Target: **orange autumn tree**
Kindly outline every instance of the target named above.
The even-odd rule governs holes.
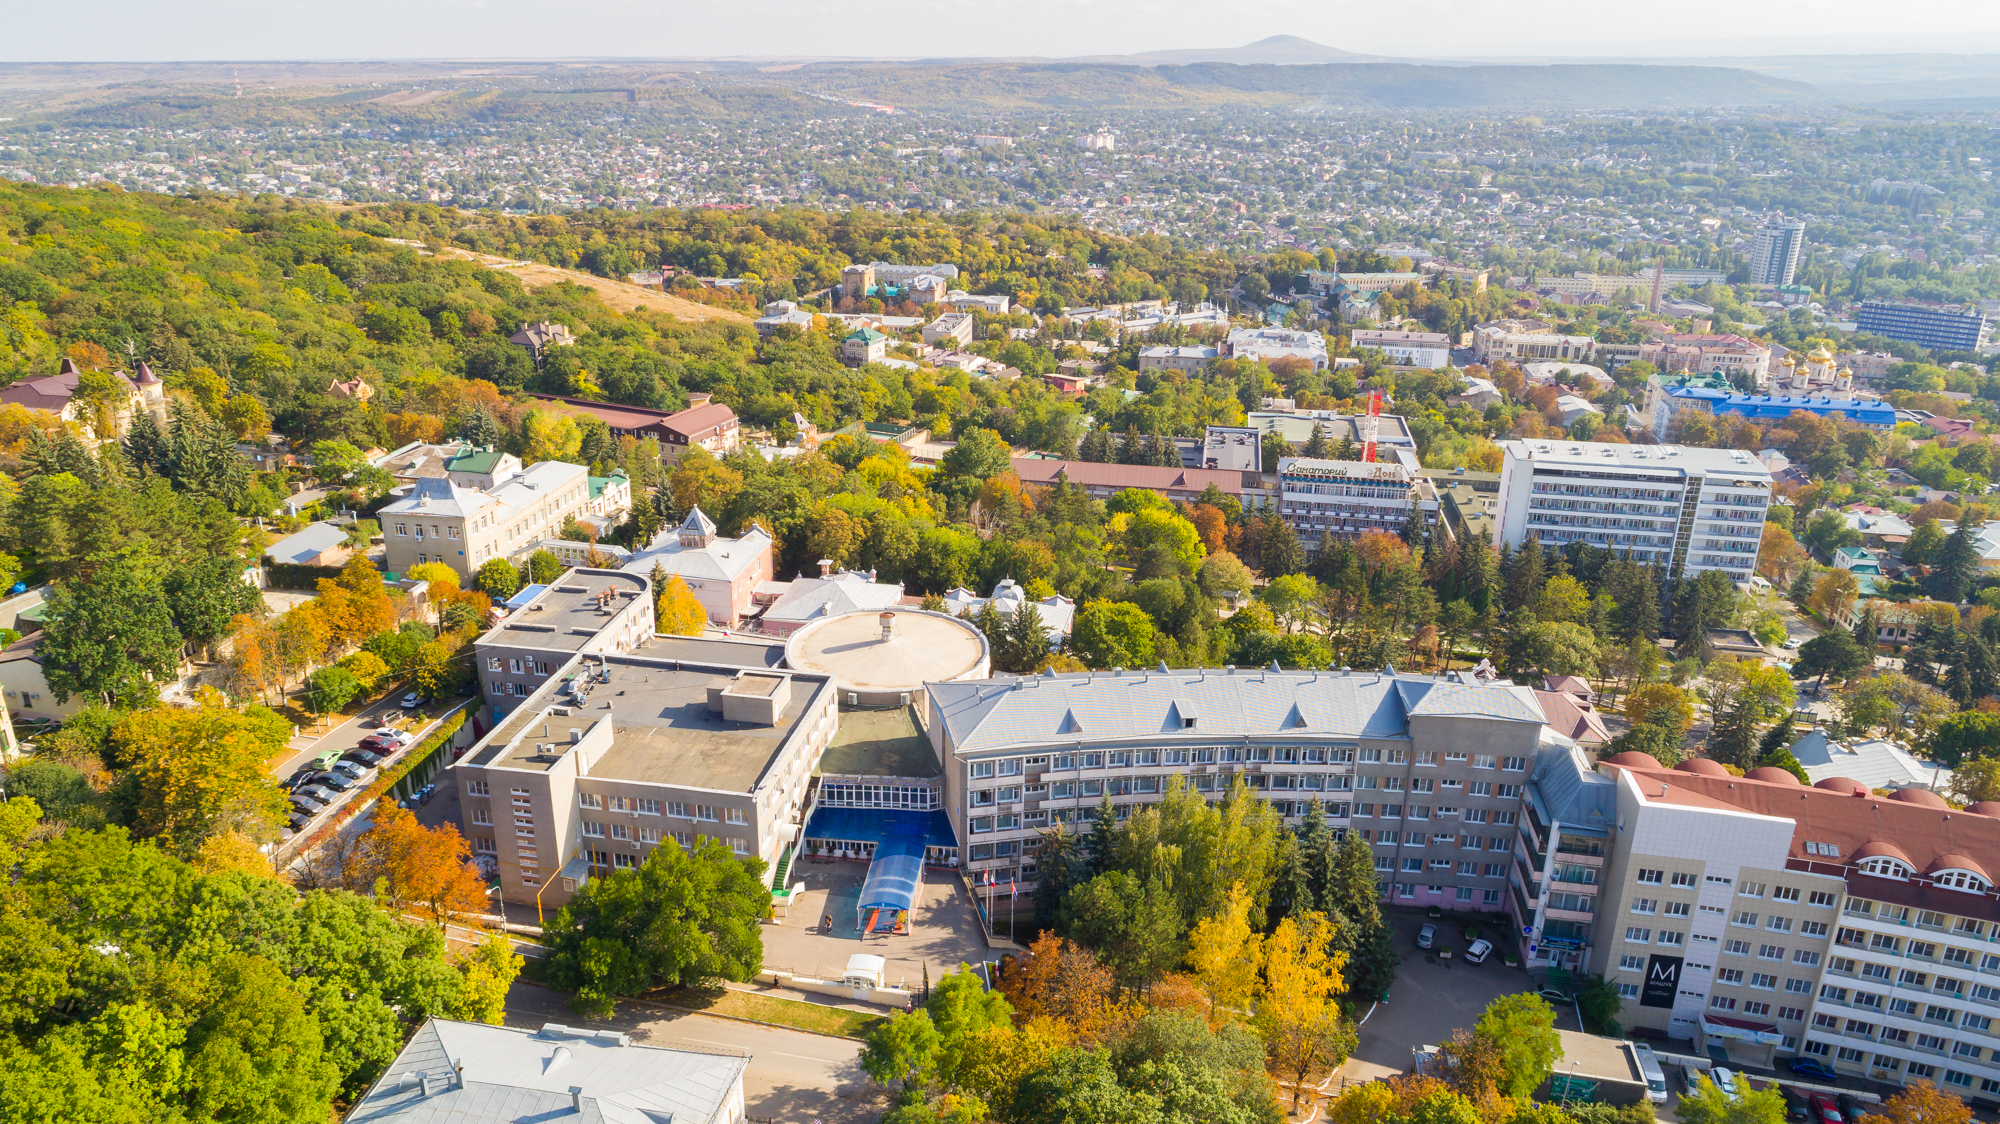
[[[1119,1001],[1117,986],[1111,972],[1099,964],[1090,950],[1044,931],[1023,960],[1008,958],[997,985],[1023,1022],[1045,1017],[1061,1022],[1077,1040],[1099,1041],[1133,1011]]]
[[[1942,1092],[1929,1081],[1919,1081],[1905,1087],[1903,1091],[1885,1100],[1877,1111],[1869,1113],[1870,1118],[1889,1124],[1971,1124],[1971,1113],[1965,1102],[1955,1096]]]
[[[486,886],[473,865],[469,844],[452,825],[424,828],[412,813],[384,800],[377,804],[373,824],[362,840],[366,855],[365,866],[378,898],[388,905],[420,914],[441,927],[448,921],[483,913],[487,902]]]

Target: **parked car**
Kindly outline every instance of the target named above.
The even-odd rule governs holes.
[[[314,780],[313,784],[323,786],[338,792],[345,792],[350,790],[358,784],[357,779],[345,773],[330,770],[320,773]]]
[[[294,792],[294,799],[303,796],[319,802],[322,807],[333,802],[337,795],[336,791],[332,788],[322,784],[320,778],[315,778],[311,783],[302,787]]]
[[[1826,1093],[1812,1093],[1809,1098],[1815,1115],[1826,1124],[1842,1124],[1842,1115],[1834,1098]]]
[[[1790,1060],[1789,1064],[1793,1073],[1818,1080],[1833,1081],[1838,1075],[1826,1064],[1810,1057],[1800,1056]]]
[[[1837,1093],[1836,1100],[1839,1111],[1845,1124],[1858,1124],[1867,1114],[1862,1103],[1855,1097],[1847,1093]]]
[[[392,729],[392,723],[402,717],[402,712],[393,708],[382,712],[372,720],[374,724],[379,730],[387,731]]]
[[[1782,646],[1787,650],[1797,650],[1802,647],[1803,640],[1799,638],[1788,638]]]
[[[1420,928],[1416,941],[1417,948],[1427,950],[1434,948],[1438,929],[1436,924],[1426,923]]]
[[[1785,1105],[1787,1118],[1793,1120],[1806,1120],[1809,1115],[1809,1102],[1805,1096],[1793,1087],[1781,1083],[1777,1086]]]
[[[377,736],[370,736],[357,743],[357,748],[364,749],[385,756],[393,754],[401,748],[402,743],[388,738]]]
[[[1493,944],[1484,938],[1473,941],[1468,947],[1464,956],[1465,962],[1476,965],[1482,963],[1493,952]]]
[[[299,767],[291,776],[281,783],[281,787],[288,791],[293,790],[305,783],[319,770],[311,764]]]
[[[1710,1071],[1710,1079],[1727,1095],[1734,1097],[1738,1094],[1738,1083],[1735,1074],[1726,1067],[1714,1066]]]
[[[330,794],[310,793],[302,790],[293,794],[290,799],[295,807],[310,813],[316,813],[327,807]]]
[[[375,737],[388,740],[398,746],[407,745],[415,740],[415,735],[409,730],[392,727],[378,731]]]
[[[344,759],[334,763],[329,769],[329,773],[339,773],[358,781],[364,778],[368,773],[372,771],[372,767],[359,761]]]
[[[414,710],[428,701],[420,692],[412,691],[403,696],[399,701],[399,706],[406,711]]]
[[[1692,1061],[1686,1061],[1682,1063],[1681,1072],[1682,1080],[1685,1091],[1691,1094],[1699,1090],[1701,1081],[1707,1078],[1707,1071]]]
[[[387,753],[365,745],[349,752],[346,756],[347,760],[355,761],[370,767],[379,767],[387,758]]]

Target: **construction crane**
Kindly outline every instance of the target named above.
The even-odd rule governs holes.
[[[1375,463],[1379,428],[1379,422],[1382,406],[1382,396],[1380,390],[1371,391],[1368,414],[1363,433],[1362,463]]]

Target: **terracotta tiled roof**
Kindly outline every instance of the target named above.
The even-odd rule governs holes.
[[[1801,869],[1845,873],[1851,883],[1865,877],[1869,887],[1857,894],[1967,916],[2000,921],[2000,901],[1990,892],[1984,895],[1932,886],[1919,875],[1909,882],[1863,875],[1845,865],[1871,857],[1894,857],[1921,873],[1964,863],[1964,856],[2000,856],[2000,818],[1908,799],[1878,798],[1857,787],[1807,787],[1675,769],[1638,767],[1622,753],[1618,761],[1602,761],[1599,766],[1633,773],[1646,801],[1715,805],[1794,821],[1791,862]],[[1901,887],[1891,898],[1883,887]],[[1667,796],[1657,795],[1665,784]]]

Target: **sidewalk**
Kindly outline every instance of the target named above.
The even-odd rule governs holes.
[[[820,1006],[838,1008],[871,1015],[881,1015],[894,1010],[886,1006],[839,999],[834,997],[763,984],[727,981],[722,985],[728,990],[774,998],[780,998]]]

